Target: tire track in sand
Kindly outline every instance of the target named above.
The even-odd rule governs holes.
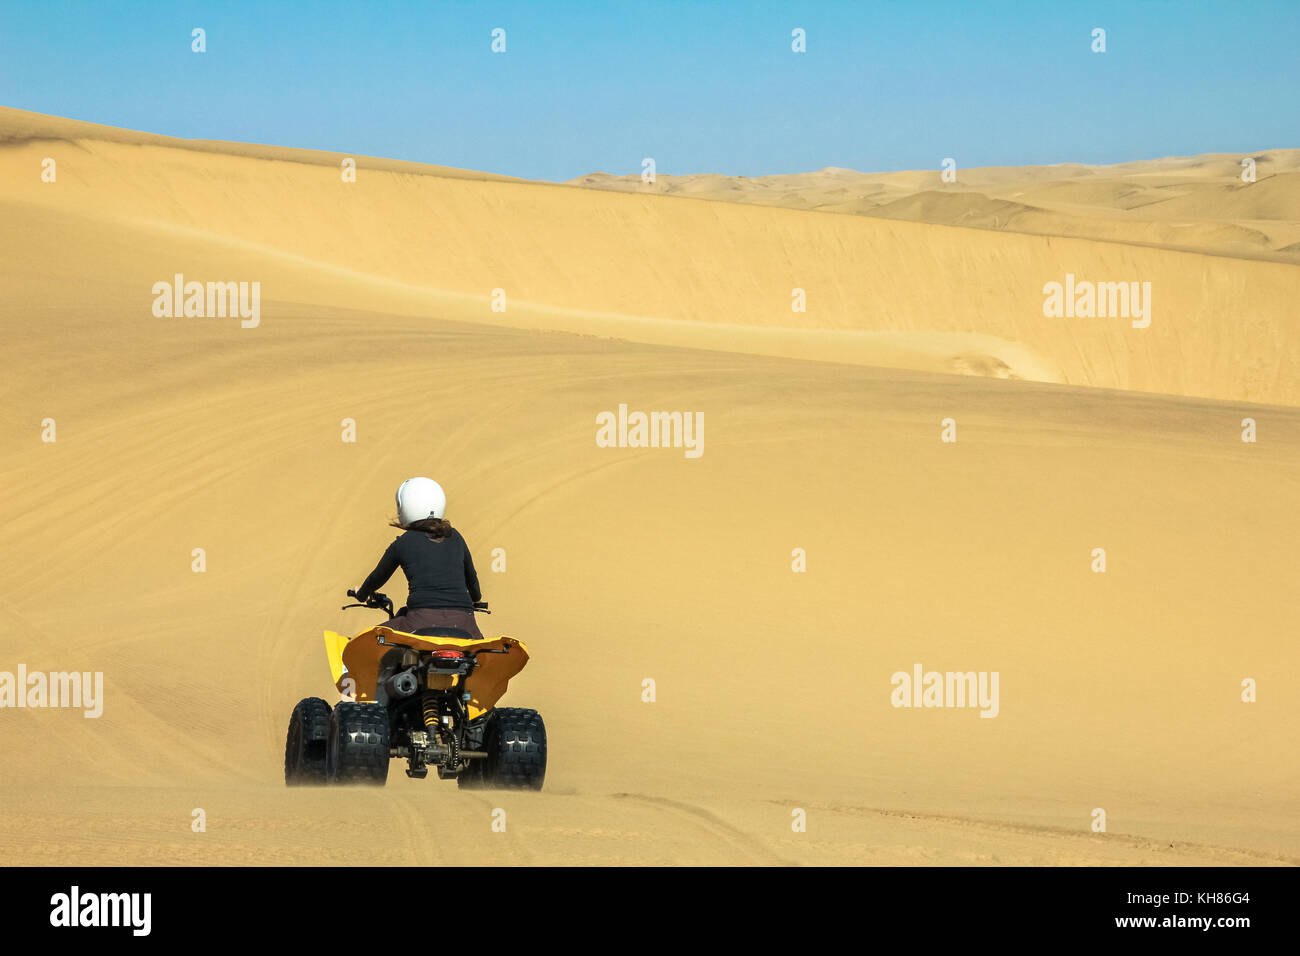
[[[649,807],[659,809],[696,825],[710,836],[738,852],[750,862],[768,866],[796,866],[796,862],[782,857],[768,847],[757,837],[728,823],[709,810],[686,802],[660,797],[621,792],[610,795],[616,800],[634,801]]]

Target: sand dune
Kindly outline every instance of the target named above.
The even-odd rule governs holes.
[[[571,181],[575,185],[640,194],[656,194],[740,202],[1050,236],[1072,236],[1291,263],[1300,262],[1294,246],[1300,239],[1300,149],[1277,149],[1264,152],[1177,157],[1096,167],[1071,163],[1042,167],[989,167],[956,170],[956,182],[944,182],[939,170],[892,173],[864,173],[831,167],[810,173],[745,178],[715,175],[657,175],[655,183],[643,183],[638,175],[614,176],[600,172]],[[1255,182],[1243,182],[1242,159],[1255,160]]]
[[[234,146],[213,155],[198,149],[76,139],[55,185],[36,177],[49,142],[28,140],[0,153],[0,201],[7,202],[14,240],[36,228],[27,221],[59,212],[117,230],[119,246],[190,241],[247,257],[250,282],[272,256],[297,276],[264,283],[267,296],[361,308],[388,308],[473,321],[764,354],[787,354],[770,340],[798,340],[799,356],[932,371],[964,371],[975,341],[986,343],[975,367],[1008,368],[1008,377],[1252,402],[1295,404],[1300,400],[1292,370],[1300,360],[1293,309],[1300,273],[1288,265],[1177,253],[1122,244],[1010,234],[970,236],[967,230],[714,203],[665,203],[653,197],[616,196],[558,186],[363,168],[358,183],[342,184],[337,167],[241,155]],[[1044,285],[1071,276],[1091,282],[1150,282],[1154,315],[1149,328],[1135,329],[1127,318],[1044,319]],[[162,279],[146,256],[123,261],[87,261],[88,272],[139,267],[136,283]],[[493,289],[505,291],[507,312],[489,310]],[[794,289],[805,290],[806,312],[792,311]]]
[[[0,555],[0,669],[103,671],[105,713],[1,709],[0,848],[7,863],[447,863],[1275,864],[1300,862],[1292,747],[1300,722],[1293,640],[1300,420],[1293,265],[1132,245],[586,189],[360,160],[357,183],[341,184],[336,156],[175,141],[4,111],[0,152],[5,373],[0,382],[0,515],[10,542]],[[450,516],[472,544],[494,611],[487,629],[527,639],[534,659],[506,698],[545,714],[553,750],[542,794],[470,794],[393,771],[385,791],[286,791],[280,777],[284,724],[296,699],[330,691],[320,630],[361,630],[375,615],[336,610],[386,545],[393,487],[414,473],[433,473],[451,492]],[[1065,275],[1153,282],[1153,323],[1042,317],[1042,285]],[[705,412],[705,453],[596,447],[595,415],[619,406]],[[155,318],[152,286],[174,277],[261,282],[260,325],[242,329],[237,318]],[[1000,672],[1000,711],[893,708],[891,674],[924,668]],[[1242,679],[1258,681],[1259,703],[1240,702]],[[808,312],[789,311],[794,286],[808,290]],[[1239,440],[1244,416],[1257,419],[1260,441]],[[508,810],[507,833],[490,832],[492,808]],[[57,183],[40,182],[42,158],[57,160]],[[1107,574],[1089,571],[1096,547],[1108,550]],[[1089,832],[1095,807],[1107,811],[1108,833]],[[956,419],[958,442],[940,442],[943,419]],[[356,420],[358,442],[340,441],[342,419]],[[207,812],[207,833],[190,831],[194,808]],[[489,571],[493,548],[507,553],[505,573]],[[807,552],[807,573],[791,572],[794,548]],[[490,311],[494,288],[506,289],[507,311]],[[791,832],[794,810],[808,812],[808,832]],[[205,548],[207,571],[192,572],[192,549]],[[40,441],[45,418],[57,422],[57,442]]]

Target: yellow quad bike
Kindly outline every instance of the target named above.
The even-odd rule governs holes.
[[[427,628],[408,633],[374,625],[351,638],[325,630],[326,651],[335,685],[345,699],[332,708],[321,698],[304,698],[293,710],[286,737],[285,780],[288,786],[331,784],[385,785],[390,758],[405,758],[409,777],[424,778],[432,766],[440,779],[455,778],[460,788],[541,790],[546,770],[547,746],[545,725],[536,710],[496,707],[510,680],[522,670],[529,658],[525,644],[512,638],[476,639],[462,629],[447,627]],[[393,617],[393,602],[377,592],[366,603],[343,606],[379,608]],[[488,614],[486,602],[475,608]]]

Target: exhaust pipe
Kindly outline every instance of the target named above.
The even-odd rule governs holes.
[[[413,696],[419,688],[419,682],[413,668],[395,674],[387,680],[385,686],[390,696],[402,698]]]

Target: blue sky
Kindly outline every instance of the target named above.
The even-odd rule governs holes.
[[[870,171],[936,167],[949,155],[962,167],[996,164],[1100,163],[1217,151],[1240,152],[1300,145],[1300,2],[963,2],[549,2],[269,3],[219,2],[31,3],[3,0],[0,4],[0,105],[176,136],[276,144],[397,158],[559,181],[597,170],[634,174],[649,155],[662,173],[715,172],[750,176],[840,166]],[[191,28],[207,30],[207,53],[190,52]],[[1107,29],[1107,53],[1090,52],[1092,28]],[[791,29],[807,31],[807,53],[791,53]],[[491,30],[506,29],[507,53],[491,53]]]

